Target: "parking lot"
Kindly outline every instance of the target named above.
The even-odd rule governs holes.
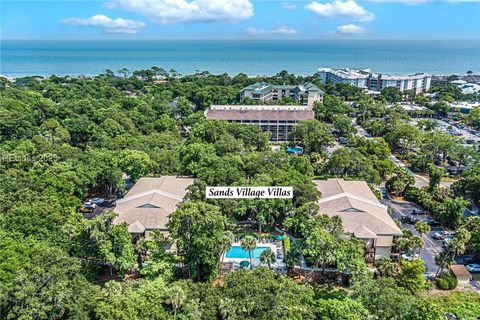
[[[435,232],[442,228],[436,227],[432,227],[430,233],[427,235],[423,235],[422,237],[425,243],[424,247],[420,250],[420,258],[425,262],[426,272],[434,275],[437,271],[438,267],[435,261],[435,256],[439,254],[443,250],[442,245],[442,240],[437,240],[432,237]],[[411,216],[412,210],[421,211],[419,207],[414,204],[410,202],[402,202],[389,199],[382,199],[381,202],[386,205],[392,208],[392,217],[395,219],[400,219],[405,216]],[[414,228],[413,224],[402,223],[402,227],[411,230],[414,235],[419,235]],[[424,215],[419,216],[414,216],[416,217],[423,218],[427,217]]]
[[[85,218],[89,219],[89,220],[108,211],[113,210],[116,204],[116,198],[107,199],[101,198],[99,199],[104,199],[104,201],[105,202],[92,204],[92,201],[86,201],[83,206],[83,209],[87,208],[90,210],[81,210]]]

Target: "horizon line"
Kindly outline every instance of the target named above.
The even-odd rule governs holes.
[[[66,41],[70,42],[75,41],[180,41],[243,41],[241,42],[248,41],[472,41],[480,43],[480,39],[472,38],[446,38],[442,39],[422,38],[404,38],[392,39],[384,38],[374,39],[364,38],[360,39],[344,38],[312,38],[293,39],[257,38],[228,38],[206,39],[199,39],[197,38],[193,39],[185,38],[181,39],[163,38],[139,38],[135,39],[121,38],[117,39],[105,38],[85,39],[81,38],[77,39],[42,38],[44,39],[32,38],[9,38],[1,39],[0,37],[0,41]]]

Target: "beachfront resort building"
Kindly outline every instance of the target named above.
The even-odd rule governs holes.
[[[423,92],[427,92],[430,88],[432,76],[424,73],[418,73],[411,75],[391,75],[371,72],[370,69],[354,69],[344,68],[340,69],[324,68],[320,68],[318,71],[323,83],[331,82],[332,83],[344,83],[348,84],[371,91],[380,91],[385,88],[390,87],[396,87],[401,91],[413,90],[417,93]]]
[[[306,106],[274,105],[212,105],[205,113],[206,119],[221,120],[249,125],[254,125],[259,127],[263,132],[271,132],[270,141],[277,143],[291,141],[290,133],[300,120],[307,120],[314,119],[314,113],[312,109]]]
[[[242,89],[240,93],[240,99],[251,98],[251,99],[265,103],[269,101],[275,101],[280,100],[285,97],[290,97],[299,102],[300,105],[312,107],[315,101],[323,101],[323,92],[315,85],[309,82],[299,85],[276,85],[265,82],[258,82]]]
[[[163,234],[168,235],[167,223],[168,223],[170,214],[176,210],[179,203],[183,201],[187,191],[187,187],[193,184],[194,179],[185,178],[181,178],[174,176],[164,176],[156,178],[140,178],[124,198],[117,200],[116,206],[114,211],[117,215],[113,222],[115,224],[127,223],[129,232],[134,237],[142,237],[149,238],[153,230],[160,230]]]
[[[318,202],[320,210],[319,213],[331,216],[339,216],[342,220],[344,231],[346,235],[355,237],[365,242],[366,256],[367,263],[383,258],[398,258],[398,253],[394,253],[392,249],[395,237],[401,236],[402,232],[390,216],[385,205],[381,204],[369,187],[365,181],[346,181],[342,179],[330,179],[326,180],[314,180],[315,185],[322,195]]]

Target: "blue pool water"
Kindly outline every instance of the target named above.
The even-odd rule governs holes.
[[[286,151],[288,153],[298,154],[303,152],[303,148],[299,147],[289,147],[291,148],[287,148]]]
[[[242,250],[244,249],[240,246],[232,246],[230,250],[226,253],[226,258],[239,259],[248,259],[249,255],[248,251]],[[252,259],[259,259],[259,258],[261,254],[264,250],[271,249],[268,247],[257,247],[256,249],[252,251]]]

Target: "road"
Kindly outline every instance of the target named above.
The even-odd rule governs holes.
[[[433,228],[428,235],[423,235],[422,238],[425,244],[421,250],[419,256],[424,261],[427,270],[426,272],[431,274],[435,274],[438,268],[438,267],[435,261],[435,256],[439,254],[443,250],[442,245],[442,241],[433,239],[432,235],[441,228]],[[414,204],[410,202],[396,201],[389,199],[382,199],[381,202],[386,205],[392,208],[392,218],[399,219],[403,216],[408,216],[413,210],[422,211],[419,207]],[[402,223],[402,227],[411,230],[414,235],[418,235],[412,224],[408,224]],[[417,216],[420,217],[426,217],[424,216]]]
[[[429,185],[429,179],[413,172],[410,168],[394,155],[392,153],[389,158],[395,163],[405,169],[409,174],[415,178],[415,184],[414,186],[418,188],[424,187]],[[356,123],[355,117],[352,121],[357,130],[357,135],[359,135],[368,138],[373,138],[365,129]],[[450,187],[451,183],[452,182],[441,182],[441,186],[442,185],[446,187]]]

